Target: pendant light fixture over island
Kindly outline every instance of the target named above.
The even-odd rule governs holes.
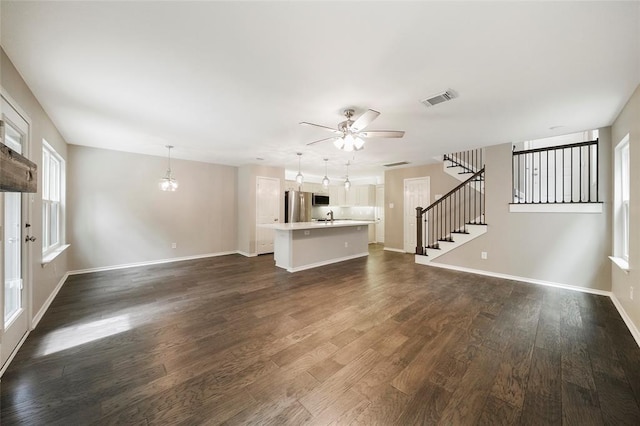
[[[163,191],[176,191],[178,187],[178,181],[173,177],[171,169],[171,158],[170,153],[173,146],[171,145],[166,145],[166,148],[168,148],[168,168],[166,174],[160,181],[160,189]]]

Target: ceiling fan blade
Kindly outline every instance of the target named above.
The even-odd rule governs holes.
[[[357,135],[367,138],[402,138],[405,132],[403,131],[376,130],[378,131],[371,131],[361,132]]]
[[[324,129],[332,132],[338,134],[343,134],[339,130],[326,126],[316,124],[307,122],[301,122],[298,124],[302,125],[316,127]]]
[[[369,109],[358,118],[351,126],[352,131],[357,132],[365,128],[374,120],[381,114],[374,110]]]
[[[307,146],[315,144],[321,142],[325,141],[330,140],[336,139],[336,137],[328,137],[330,138],[326,138],[314,141],[306,144]]]

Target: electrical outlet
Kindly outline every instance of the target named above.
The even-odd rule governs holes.
[[[481,259],[486,260],[487,258],[487,252],[481,252]]]
[[[345,248],[348,248],[348,242],[345,242],[344,244]]]
[[[630,299],[633,300],[634,296],[634,287],[630,287]]]
[[[177,243],[175,242],[174,242],[171,244],[171,248],[174,249],[178,248],[177,247]]]

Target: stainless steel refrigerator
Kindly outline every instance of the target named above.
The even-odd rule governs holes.
[[[309,192],[303,192],[290,190],[285,192],[285,223],[306,222],[310,222],[312,219],[312,208],[313,194]]]

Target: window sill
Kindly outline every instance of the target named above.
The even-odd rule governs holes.
[[[603,213],[603,203],[598,202],[596,203],[513,203],[509,204],[509,211],[515,213]]]
[[[622,270],[626,273],[630,272],[629,271],[629,265],[627,261],[622,258],[611,256],[608,258]]]
[[[41,266],[44,267],[65,251],[69,246],[70,248],[70,244],[64,244],[66,245],[62,245],[51,252],[46,254],[47,255],[43,255],[41,262]]]

